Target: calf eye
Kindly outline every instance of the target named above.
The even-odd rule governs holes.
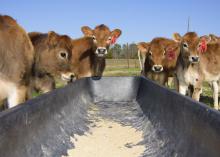
[[[62,51],[62,53],[61,51],[59,55],[61,59],[67,59],[68,57],[68,56],[67,52]]]
[[[188,48],[188,44],[187,43],[183,43],[183,46],[184,48]]]
[[[107,39],[110,41],[113,39],[110,37]]]
[[[149,54],[152,55],[152,51],[149,51]]]

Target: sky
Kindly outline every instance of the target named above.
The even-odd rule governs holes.
[[[163,37],[172,38],[173,32],[179,32],[182,36],[187,30],[187,25],[188,17],[190,17],[190,31],[196,31],[199,35],[203,35],[213,33],[220,36],[220,0],[166,0],[113,0],[109,1],[99,0],[1,0],[0,5],[0,13],[4,15],[9,15],[16,19],[19,24],[28,32],[34,31],[43,32],[54,31],[61,34],[66,34],[74,38],[78,38],[82,36],[81,27],[86,26],[93,28],[97,25],[101,24],[105,24],[110,27],[111,30],[118,28],[122,30],[122,34],[118,41],[120,43],[126,43],[146,41],[146,42],[151,40],[155,37]]]

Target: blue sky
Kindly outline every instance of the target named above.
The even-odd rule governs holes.
[[[88,25],[92,28],[99,24],[107,24],[112,29],[119,28],[123,31],[122,35],[118,41],[119,43],[148,41],[155,37],[163,36],[164,37],[172,37],[173,32],[185,33],[187,29],[187,20],[189,16],[191,17],[190,30],[195,31],[200,35],[212,33],[220,35],[220,13],[219,9],[220,5],[220,0],[187,0],[183,1],[177,0],[112,0],[110,1],[98,0],[33,0],[1,0],[0,11],[1,14],[7,14],[15,18],[18,22],[21,25],[28,31],[34,31],[45,32],[52,30],[62,34],[67,34],[74,38],[78,38],[82,36],[80,28],[84,25]]]

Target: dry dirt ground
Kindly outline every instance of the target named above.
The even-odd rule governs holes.
[[[101,119],[98,121],[94,122],[94,126],[96,127],[90,127],[90,132],[83,136],[76,136],[70,140],[74,143],[75,147],[74,149],[68,150],[68,156],[66,157],[139,157],[144,152],[145,148],[143,145],[137,145],[142,139],[142,132],[135,129],[129,126],[122,126],[121,124],[108,120]]]

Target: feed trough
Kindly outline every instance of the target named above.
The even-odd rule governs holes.
[[[156,84],[151,81],[141,77],[104,77],[99,80],[88,78],[79,80],[63,88],[58,89],[29,101],[24,104],[0,113],[0,157],[59,157],[63,156],[86,157],[88,156],[95,157],[103,156],[108,157],[201,157],[220,157],[220,114],[212,109],[202,104]]]

